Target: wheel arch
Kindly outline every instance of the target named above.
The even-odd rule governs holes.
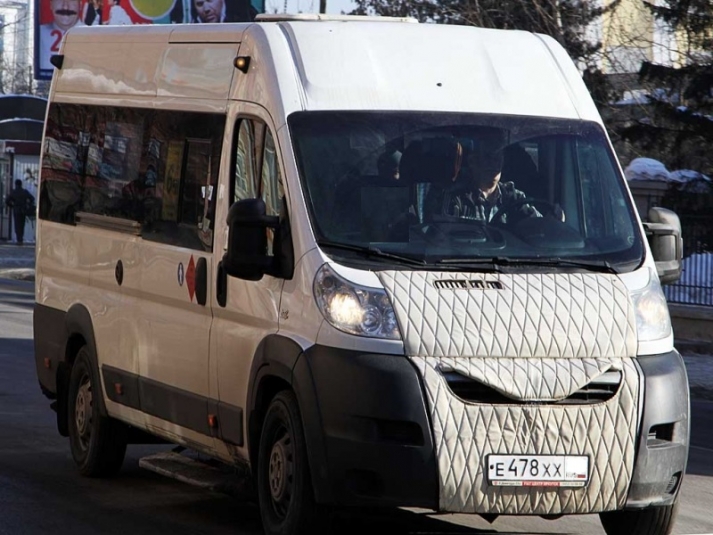
[[[80,349],[86,345],[90,356],[90,361],[98,377],[100,377],[97,359],[96,345],[91,314],[83,304],[75,304],[70,307],[65,316],[65,339],[63,360],[59,362],[57,370],[57,422],[58,430],[62,436],[68,436],[68,424],[67,417],[69,380],[73,364]],[[102,388],[102,395],[98,397],[98,407],[102,417],[107,415]]]
[[[310,471],[316,501],[320,502],[328,499],[329,494],[325,445],[324,445],[320,414],[312,379],[306,359],[302,358],[304,350],[298,341],[280,334],[272,334],[262,340],[255,353],[252,363],[248,388],[246,421],[248,453],[253,474],[257,467],[260,436],[265,415],[270,402],[276,394],[283,390],[290,389],[294,392],[298,403],[307,448]]]

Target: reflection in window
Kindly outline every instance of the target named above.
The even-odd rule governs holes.
[[[274,139],[266,124],[258,120],[244,118],[240,120],[238,131],[238,138],[236,142],[233,194],[233,202],[246,199],[260,198],[265,202],[267,215],[274,216],[280,216],[284,192],[284,186]],[[273,253],[274,229],[267,229],[268,247],[268,255]],[[259,176],[259,185],[255,180]]]
[[[218,115],[116,107],[52,104],[48,113],[47,132],[43,149],[43,164],[40,197],[40,218],[74,225],[76,212],[85,212],[133,220],[142,223],[142,238],[198,249],[211,249],[213,224],[210,197],[205,195],[217,182],[225,117]]]
[[[267,216],[280,216],[282,198],[284,195],[284,186],[281,175],[275,148],[274,140],[270,132],[266,132],[262,162],[261,193],[261,197],[265,203]],[[274,229],[268,229],[268,254],[273,255]]]
[[[261,195],[266,205],[267,215],[277,216],[280,212],[280,208],[281,200],[284,194],[284,187],[277,159],[274,140],[270,132],[267,132],[264,147],[262,172],[261,187]]]
[[[240,121],[235,162],[233,201],[247,199],[256,197],[255,184],[255,169],[256,165],[255,156],[255,130],[251,121],[247,120]]]

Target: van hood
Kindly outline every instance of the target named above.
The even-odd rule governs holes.
[[[615,274],[498,274],[404,271],[384,271],[377,273],[392,303],[402,333],[406,354],[413,357],[474,357],[603,358],[621,358],[635,356],[637,347],[635,314],[628,290]]]
[[[483,383],[511,398],[521,400],[561,400],[608,371],[621,369],[621,359],[635,356],[637,348],[635,314],[626,285],[614,274],[469,274],[448,272],[386,271],[378,274],[392,302],[403,338],[406,355],[417,360],[424,358],[441,371],[454,371]]]

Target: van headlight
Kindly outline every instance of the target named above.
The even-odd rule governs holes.
[[[326,263],[318,271],[315,277],[313,289],[317,304],[322,314],[329,323],[336,328],[347,333],[367,337],[391,339],[401,339],[400,333],[393,308],[384,289],[361,286],[350,282],[337,275]]]
[[[670,336],[672,330],[667,303],[657,276],[649,270],[649,282],[647,286],[641,290],[631,293],[631,297],[635,308],[638,339],[645,342],[664,339]]]

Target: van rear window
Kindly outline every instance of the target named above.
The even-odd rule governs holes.
[[[200,250],[212,250],[213,212],[212,191],[217,183],[221,146],[225,125],[225,115],[132,108],[55,103],[50,106],[46,126],[41,173],[39,214],[41,219],[73,225],[78,212],[136,221],[140,224],[142,238]]]

